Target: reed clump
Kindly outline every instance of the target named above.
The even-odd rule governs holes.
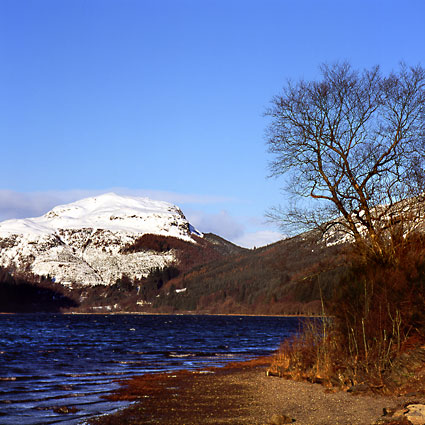
[[[330,299],[322,300],[323,318],[306,319],[298,335],[285,341],[276,356],[268,373],[294,379],[303,379],[328,385],[354,390],[359,388],[389,393],[409,391],[413,386],[416,392],[425,392],[425,239],[417,237],[404,243],[392,252],[391,261],[350,254],[350,263]]]

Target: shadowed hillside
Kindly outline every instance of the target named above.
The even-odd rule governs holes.
[[[65,291],[62,285],[56,284],[49,279],[28,275],[24,276],[13,276],[6,270],[0,267],[0,312],[19,312],[23,313],[30,312],[59,312],[67,310],[69,308],[78,306],[77,302],[65,294]]]
[[[156,308],[164,309],[218,313],[279,314],[319,314],[321,310],[320,293],[325,297],[331,294],[333,287],[344,272],[344,261],[342,255],[339,255],[340,247],[328,247],[318,244],[312,233],[281,241],[263,248],[234,254],[195,268],[169,281],[154,302]]]

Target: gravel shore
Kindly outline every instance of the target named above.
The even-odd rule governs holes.
[[[98,425],[151,424],[180,425],[223,424],[227,425],[248,424],[252,425],[259,424],[285,423],[284,418],[300,425],[370,425],[382,416],[383,408],[394,406],[406,400],[395,397],[347,393],[342,391],[330,391],[319,385],[265,376],[266,365],[253,365],[248,363],[213,369],[204,372],[182,371],[174,373],[145,375],[127,381],[118,392],[111,397],[115,399],[136,401],[133,405],[114,414],[93,419],[89,424]]]

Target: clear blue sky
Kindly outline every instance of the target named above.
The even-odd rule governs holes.
[[[278,94],[287,79],[316,79],[320,63],[349,60],[356,69],[381,64],[384,73],[396,69],[401,59],[409,65],[425,64],[425,0],[360,0],[356,1],[326,0],[215,0],[0,0],[0,219],[42,214],[56,204],[107,191],[154,197],[176,203],[201,231],[211,231],[246,246],[262,245],[279,237],[277,227],[264,224],[264,213],[270,206],[286,201],[279,188],[284,182],[267,178],[267,163],[271,159],[266,150],[264,132],[267,122],[262,115],[272,96]]]

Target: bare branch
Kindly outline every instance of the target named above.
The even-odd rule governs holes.
[[[326,223],[325,228],[343,227],[357,240],[368,239],[377,251],[383,251],[391,234],[388,218],[399,208],[399,203],[405,199],[417,197],[425,191],[425,69],[419,66],[410,68],[402,64],[398,73],[393,73],[386,77],[382,76],[378,66],[362,72],[353,70],[348,63],[321,66],[322,80],[287,85],[282,94],[273,98],[270,109],[265,114],[272,119],[267,131],[268,148],[274,159],[270,164],[271,176],[291,176],[289,188],[300,200],[307,197],[318,202],[321,209],[320,215],[314,208],[290,208],[285,211],[285,222],[297,220],[308,228],[318,225],[318,217]],[[333,208],[323,208],[323,203],[328,203]],[[282,218],[282,209],[277,217]]]

